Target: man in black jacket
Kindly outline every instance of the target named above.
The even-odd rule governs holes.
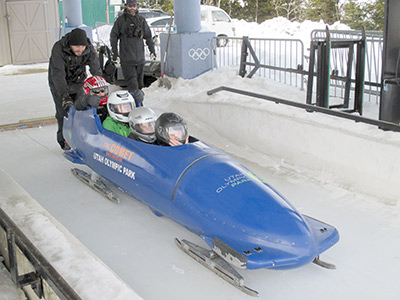
[[[118,57],[120,57],[122,71],[127,83],[128,89],[134,98],[137,106],[142,106],[143,98],[143,93],[141,90],[144,85],[143,81],[144,73],[145,56],[144,51],[144,38],[152,57],[156,57],[151,31],[144,17],[138,15],[137,0],[127,0],[125,9],[122,15],[115,22],[110,35],[110,39],[113,56],[113,60],[117,60]],[[120,43],[118,52],[118,39]]]
[[[63,119],[67,114],[70,105],[79,97],[84,94],[83,87],[83,83],[87,77],[86,72],[86,66],[90,66],[90,74],[95,75],[102,76],[102,72],[100,66],[98,56],[93,46],[87,37],[84,30],[76,28],[66,35],[59,41],[54,44],[50,58],[48,74],[49,86],[55,103],[56,113],[56,117],[58,122],[57,141],[63,150],[68,150],[69,148],[65,141],[62,133],[63,123]]]

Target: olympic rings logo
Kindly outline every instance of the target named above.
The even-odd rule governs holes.
[[[200,59],[200,60],[204,60],[210,55],[210,51],[209,48],[203,48],[205,49],[197,48],[197,50],[196,50],[192,48],[188,51],[188,54],[192,59],[196,61]]]

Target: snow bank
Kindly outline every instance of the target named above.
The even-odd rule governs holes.
[[[248,22],[244,20],[233,19],[232,24],[235,29],[236,38],[246,36],[253,38],[269,38],[298,39],[302,40],[305,45],[309,45],[311,37],[311,33],[313,30],[320,29],[325,30],[327,26],[328,26],[330,30],[352,30],[349,26],[343,24],[338,21],[331,25],[325,24],[321,19],[319,22],[315,22],[307,20],[303,22],[291,21],[283,17],[278,17],[267,20],[260,24],[253,22]],[[92,36],[95,41],[101,41],[109,46],[110,44],[109,39],[112,25],[102,25],[93,30]]]
[[[237,75],[237,70],[226,68],[207,73],[192,80],[173,80],[173,88],[169,90],[160,89],[155,85],[146,90],[146,104],[182,114],[194,127],[199,124],[203,127],[198,137],[207,142],[207,130],[215,131],[224,139],[242,149],[243,157],[251,161],[253,151],[275,159],[275,166],[270,162],[256,161],[256,163],[270,167],[290,167],[314,180],[324,183],[332,183],[353,191],[369,194],[394,205],[399,201],[400,163],[400,133],[381,131],[376,127],[317,113],[309,113],[303,110],[226,92],[221,92],[212,96],[207,96],[206,91],[222,85],[290,100],[304,102],[305,94],[298,89],[261,78],[242,78]],[[216,141],[218,147],[229,151],[229,149]]]
[[[69,284],[82,299],[89,300],[107,300],[111,299],[116,300],[123,300],[142,299],[130,288],[123,282],[101,261],[86,248],[55,219],[34,200],[11,178],[0,168],[0,181],[2,184],[2,188],[0,192],[0,206],[38,249]]]
[[[331,30],[352,30],[349,26],[343,24],[338,21],[331,25],[326,25],[323,21],[315,22],[307,20],[301,23],[296,21],[291,21],[283,17],[278,17],[264,21],[263,23],[259,24],[255,22],[248,22],[244,20],[233,20],[233,24],[236,30],[236,37],[247,36],[253,38],[267,38],[290,39],[300,39],[307,48],[310,44],[311,38],[311,32],[314,30],[325,30],[327,26]]]

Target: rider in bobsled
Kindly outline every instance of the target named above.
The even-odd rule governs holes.
[[[100,100],[98,104],[92,107],[97,107],[97,113],[102,122],[107,116],[107,110],[106,105],[108,100],[109,92],[109,85],[103,77],[97,76],[93,76],[86,79],[83,85],[85,95],[77,101],[79,103],[75,103],[75,107],[78,111],[80,108],[80,103],[83,106],[90,106],[90,99],[96,99],[96,101]]]
[[[135,101],[131,94],[127,91],[118,91],[112,93],[109,97],[107,103],[107,110],[109,115],[103,122],[103,128],[121,135],[127,137],[131,134],[131,129],[129,125],[129,119],[128,117],[130,112],[135,109]]]
[[[163,113],[157,120],[154,111],[147,107],[138,107],[130,112],[129,117],[129,124],[132,132],[129,137],[138,141],[165,146],[176,146],[188,143],[188,131],[186,121],[178,115],[174,113]]]
[[[131,131],[128,137],[133,139],[137,141],[141,141],[147,143],[152,144],[156,143],[155,125],[156,119],[156,115],[153,110],[147,107],[138,107],[130,112],[128,119],[129,119],[129,124]]]
[[[157,140],[159,145],[166,146],[177,146],[188,143],[189,140],[187,123],[182,117],[177,114],[173,113],[164,113],[160,115],[155,124],[156,130],[156,134]]]
[[[75,109],[78,110],[83,110],[89,107],[100,107],[98,106],[103,105],[107,102],[108,94],[108,84],[105,79],[99,76],[93,76],[86,79],[83,85],[84,95],[80,96],[74,103]]]

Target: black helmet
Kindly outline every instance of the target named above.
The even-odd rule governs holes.
[[[159,116],[156,122],[156,136],[158,141],[160,145],[169,145],[170,139],[172,136],[178,141],[183,144],[185,143],[188,136],[188,131],[186,122],[183,118],[178,115],[174,113],[164,113]]]

